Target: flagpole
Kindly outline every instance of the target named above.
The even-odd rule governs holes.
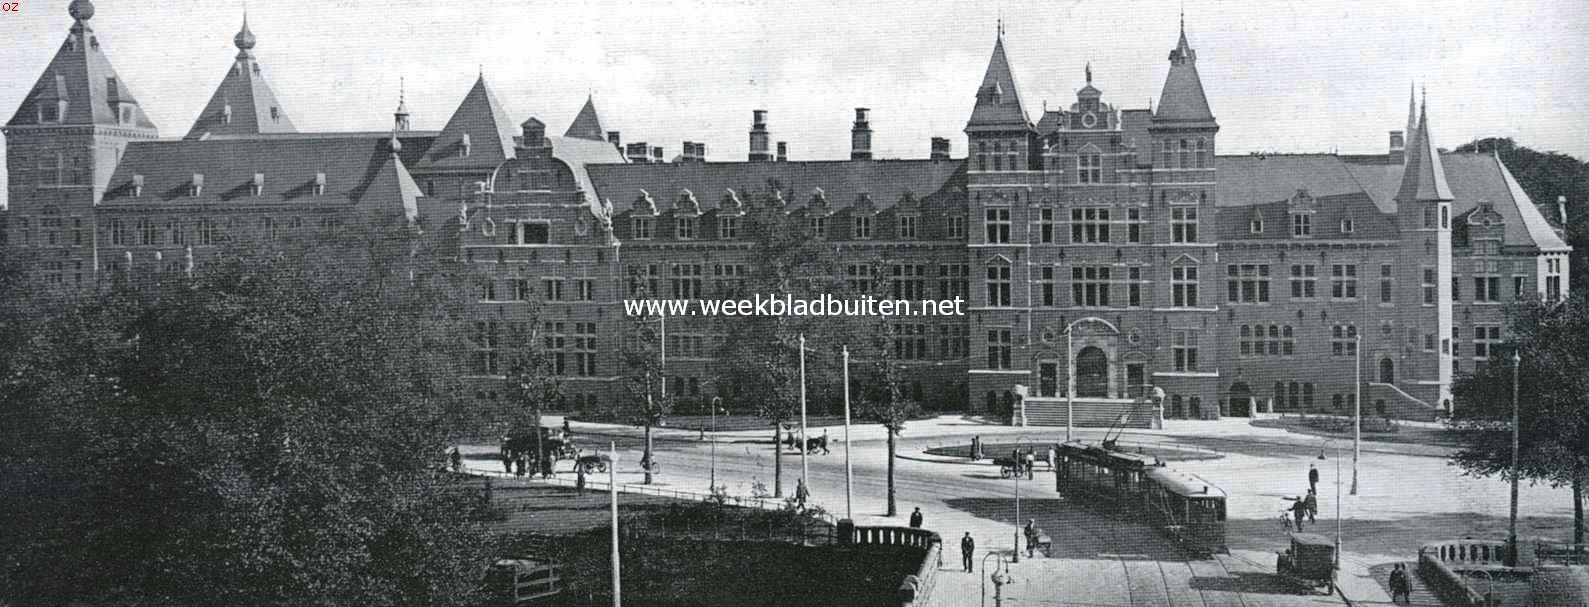
[[[796,446],[800,450],[802,470],[801,483],[809,493],[809,471],[807,459],[807,451],[805,442],[807,438],[807,406],[805,354],[806,352],[805,339],[802,333],[799,338],[800,352],[800,397],[801,433]]]
[[[844,346],[842,351],[843,357],[844,404],[845,426],[844,438],[845,444],[845,461],[846,473],[845,480],[846,518],[853,520],[852,487],[852,480],[853,472],[850,454],[850,417],[851,413],[850,404],[849,357],[847,346]]]
[[[618,517],[618,507],[615,475],[618,459],[615,449],[615,442],[610,442],[609,455],[611,460],[608,464],[611,513],[611,538],[612,550],[611,554],[612,566],[613,607],[621,607],[620,561]]]

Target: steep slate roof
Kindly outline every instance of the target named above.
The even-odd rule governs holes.
[[[593,96],[590,96],[564,134],[564,137],[575,138],[605,142],[605,132],[600,122],[598,114],[594,105]]]
[[[1188,44],[1183,23],[1178,45],[1170,54],[1171,67],[1167,75],[1155,117],[1155,122],[1192,123],[1201,126],[1203,122],[1212,125],[1214,118],[1209,107],[1196,67],[1196,53]]]
[[[248,135],[264,133],[291,133],[297,130],[277,100],[273,90],[260,71],[260,66],[252,51],[257,39],[249,29],[246,16],[241,29],[234,38],[234,44],[239,49],[233,64],[187,134],[187,138],[197,138],[206,135]],[[230,119],[225,116],[229,107]]]
[[[1001,26],[983,81],[977,92],[977,100],[966,130],[1031,129],[1031,124],[1021,102],[1017,86],[1004,47]]]
[[[1327,154],[1217,156],[1216,205],[1220,207],[1242,207],[1289,199],[1301,188],[1317,199],[1332,196],[1369,193],[1348,165],[1336,156]],[[1383,213],[1394,213],[1396,207],[1392,204],[1388,206],[1375,197],[1376,208]]]
[[[365,188],[358,194],[357,209],[376,212],[401,211],[404,217],[412,221],[419,216],[418,201],[422,196],[422,192],[410,175],[396,153],[389,152],[374,176],[370,178]]]
[[[1445,154],[1446,165],[1452,167],[1450,184],[1457,195],[1452,207],[1455,214],[1464,213],[1476,207],[1479,201],[1490,201],[1505,222],[1504,238],[1507,244],[1533,244],[1543,251],[1567,251],[1569,247],[1549,224],[1498,157],[1486,154]]]
[[[881,160],[864,162],[841,161],[724,163],[598,164],[587,167],[600,199],[612,202],[616,212],[624,213],[644,189],[663,208],[683,189],[692,190],[704,210],[717,207],[726,189],[733,189],[743,197],[749,193],[767,191],[769,183],[775,181],[781,185],[784,198],[793,209],[807,204],[814,189],[821,188],[833,210],[848,208],[865,192],[879,209],[890,207],[907,191],[920,201],[957,184],[955,177],[963,174],[964,163],[959,161],[901,160]]]
[[[146,129],[156,128],[138,104],[125,82],[120,78],[103,51],[96,34],[87,24],[94,12],[93,5],[85,0],[77,0],[71,4],[69,10],[76,20],[62,46],[20,105],[6,126],[25,126],[39,124],[39,103],[54,103],[63,98],[68,101],[67,110],[59,124],[72,125],[134,126]],[[115,104],[126,104],[132,107],[132,122],[127,124],[120,123]]]
[[[462,169],[467,170],[491,170],[506,159],[514,157],[514,124],[487,84],[482,73],[460,104],[416,168],[422,170]],[[461,156],[460,152],[465,134],[469,136],[470,156]]]
[[[388,178],[377,179],[392,161],[386,134],[377,137],[332,135],[283,136],[267,138],[141,141],[129,143],[103,197],[104,206],[131,204],[297,204],[350,203],[365,197],[366,190]],[[195,173],[205,176],[200,197],[187,196]],[[263,174],[262,196],[252,196],[251,186],[255,173]],[[313,183],[320,172],[326,176],[323,196],[313,195]],[[133,198],[134,175],[143,175],[142,197]],[[414,185],[404,169],[396,182],[408,179],[407,188]]]
[[[548,137],[552,150],[553,158],[561,161],[569,167],[579,188],[586,193],[590,201],[596,201],[596,189],[588,170],[588,166],[606,163],[627,164],[626,160],[616,147],[604,141],[594,141],[582,138],[566,137]]]
[[[1441,161],[1441,156],[1430,135],[1429,122],[1426,104],[1422,109],[1414,145],[1406,151],[1406,168],[1395,199],[1402,202],[1448,200],[1453,199]]]

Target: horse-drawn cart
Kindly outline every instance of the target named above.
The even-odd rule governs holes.
[[[1023,459],[1017,459],[1006,457],[994,458],[994,463],[1000,467],[1000,477],[1006,479],[1026,474],[1026,465]]]

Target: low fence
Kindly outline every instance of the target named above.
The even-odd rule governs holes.
[[[1488,604],[1486,596],[1470,586],[1461,571],[1466,569],[1487,570],[1506,570],[1507,543],[1503,541],[1463,539],[1426,544],[1419,549],[1418,575],[1448,605],[1454,607],[1481,607]]]

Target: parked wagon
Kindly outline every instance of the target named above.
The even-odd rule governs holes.
[[[1024,461],[1007,457],[998,457],[993,460],[995,464],[1000,467],[1000,477],[1006,479],[1025,474],[1026,472]]]
[[[1326,595],[1334,592],[1335,559],[1335,547],[1331,540],[1321,535],[1299,532],[1290,534],[1291,546],[1285,551],[1277,555],[1276,571],[1281,577],[1310,589],[1322,586]]]
[[[591,455],[579,456],[575,461],[575,467],[580,470],[583,470],[585,474],[603,473],[607,472],[611,461],[610,456],[604,453]]]

